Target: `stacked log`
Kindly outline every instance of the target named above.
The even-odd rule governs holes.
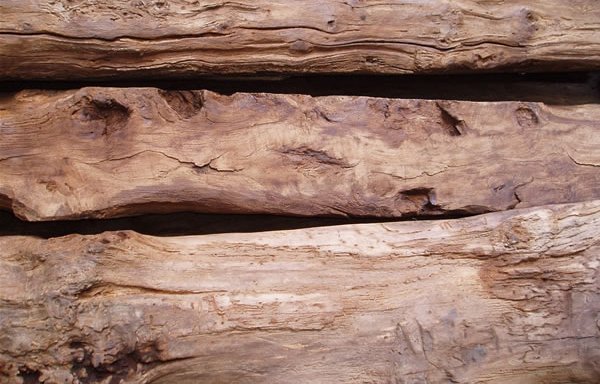
[[[364,224],[250,234],[228,234],[167,238],[148,237],[131,232],[110,232],[93,236],[74,235],[47,240],[17,236],[0,239],[2,320],[0,349],[4,372],[22,378],[35,377],[44,382],[80,381],[178,383],[217,382],[295,383],[315,380],[321,382],[579,382],[592,383],[600,380],[600,314],[599,256],[600,201],[492,213],[464,219],[398,223]]]
[[[166,91],[144,88],[85,88],[74,91],[24,91],[0,101],[3,140],[0,144],[0,196],[4,196],[2,205],[28,220],[49,220],[184,211],[219,213],[249,213],[393,218],[406,216],[479,213],[554,203],[578,202],[600,197],[600,135],[596,135],[600,113],[599,105],[550,106],[539,103],[436,101],[334,96],[317,98],[303,95],[243,94],[224,96],[207,91]]]
[[[310,0],[299,2],[282,0],[226,1],[147,0],[95,2],[63,0],[48,2],[37,0],[4,0],[0,7],[0,65],[5,76],[16,79],[35,78],[39,79],[177,77],[201,74],[312,73],[388,73],[392,74],[491,71],[524,71],[597,69],[600,63],[599,9],[595,0],[564,1],[560,0],[495,2],[483,0],[440,0],[417,2],[412,1]]]

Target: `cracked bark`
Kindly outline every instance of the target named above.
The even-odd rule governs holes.
[[[186,211],[210,213],[254,213],[311,216],[396,217],[478,213],[553,203],[572,202],[600,198],[600,168],[588,164],[599,164],[597,124],[600,118],[599,105],[550,106],[539,103],[403,100],[342,96],[314,97],[299,95],[256,94],[239,93],[228,97],[205,91],[163,91],[151,88],[87,88],[65,91],[23,91],[0,99],[0,196],[0,205],[28,221],[112,217],[141,214]]]
[[[109,232],[92,236],[74,235],[47,240],[21,236],[0,237],[0,380],[11,382],[76,382],[171,383],[223,382],[292,383],[312,381],[327,383],[399,382],[522,383],[557,382],[597,383],[600,378],[600,305],[599,256],[600,200],[508,211],[455,220],[353,225],[265,233],[157,238],[129,232]]]
[[[178,0],[143,2],[104,1],[100,3],[62,0],[49,3],[37,0],[4,0],[0,6],[0,64],[3,79],[76,79],[172,77],[241,73],[438,73],[484,71],[527,71],[597,69],[600,62],[599,8],[594,0],[581,0],[567,3],[562,0],[494,2],[479,0],[411,2],[402,1],[370,2],[341,0],[292,2],[287,1],[193,2]]]

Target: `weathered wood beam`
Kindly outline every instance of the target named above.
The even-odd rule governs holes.
[[[172,383],[224,382],[289,383],[311,382],[332,383],[447,382],[470,383],[597,383],[600,379],[600,201],[485,214],[467,219],[354,225],[253,234],[226,234],[190,237],[158,238],[127,232],[113,232],[92,236],[75,235],[47,240],[30,237],[1,237],[0,247],[0,371],[5,381],[18,383],[18,378],[39,379],[47,383],[79,382]]]
[[[194,76],[200,74],[265,73],[425,73],[487,71],[524,71],[598,69],[600,65],[600,8],[595,0],[537,0],[487,1],[483,0],[377,1],[308,0],[304,1],[273,0],[209,1],[162,0],[128,1],[75,1],[5,0],[0,3],[0,79],[66,79],[164,77]]]
[[[337,96],[316,98],[298,95],[246,94],[223,96],[206,91],[165,91],[149,88],[88,88],[70,91],[25,91],[0,99],[0,206],[14,211],[18,216],[30,220],[53,220],[188,211],[215,213],[265,213],[269,214],[391,217],[485,212],[552,203],[571,202],[600,198],[599,105],[560,106],[515,102],[464,102],[385,99]]]

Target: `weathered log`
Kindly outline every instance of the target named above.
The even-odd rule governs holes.
[[[449,382],[464,383],[597,383],[600,379],[600,201],[485,214],[467,219],[354,225],[254,234],[226,234],[190,237],[154,238],[128,232],[110,232],[93,236],[74,235],[46,240],[29,237],[0,237],[0,370],[7,382],[66,382],[147,383],[249,382],[266,383],[385,383]]]
[[[4,0],[0,5],[0,77],[18,79],[122,78],[164,76],[178,77],[202,74],[267,73],[424,73],[515,70],[520,71],[598,69],[600,65],[600,8],[595,0],[552,0],[496,2],[480,0],[391,1],[329,0],[290,1],[286,0],[218,1],[153,0],[149,1],[76,1]]]
[[[245,94],[223,96],[206,91],[161,91],[156,89],[87,88],[73,91],[25,91],[0,100],[0,207],[10,208],[19,216],[33,221],[188,211],[215,213],[266,213],[270,214],[391,217],[459,213],[477,213],[552,203],[584,201],[600,197],[600,137],[597,133],[600,105],[550,106],[537,103],[503,102],[462,102],[384,99],[336,96],[315,98],[299,95]]]

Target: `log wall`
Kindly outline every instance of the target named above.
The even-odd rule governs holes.
[[[397,383],[533,384],[600,383],[600,8],[597,0],[304,0],[213,0],[1,0],[0,5],[0,217],[0,384]]]

